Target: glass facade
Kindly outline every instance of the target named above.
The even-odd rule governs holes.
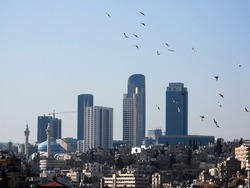
[[[85,107],[92,107],[94,102],[94,98],[93,95],[89,94],[82,94],[78,95],[78,103],[77,120],[77,139],[80,140],[84,140],[84,111]]]
[[[183,83],[169,83],[169,86],[167,87],[166,96],[166,135],[187,135],[188,133],[188,95],[187,88],[185,88]]]
[[[127,94],[124,94],[123,101],[123,141],[126,141],[130,147],[133,146],[140,146],[142,143],[142,141],[145,136],[145,129],[146,125],[145,120],[145,90],[146,92],[145,83],[145,76],[141,74],[135,74],[131,76],[130,76],[128,80]]]
[[[48,125],[52,119],[52,117],[50,116],[38,116],[37,131],[37,142],[39,143],[43,142],[47,140],[46,130],[48,126]]]

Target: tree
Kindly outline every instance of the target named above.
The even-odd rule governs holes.
[[[3,168],[1,174],[0,179],[1,177],[2,181],[0,181],[0,187],[3,188],[8,188],[8,179],[6,173],[5,168]]]
[[[223,145],[222,144],[222,140],[221,139],[217,139],[216,144],[214,150],[215,150],[215,154],[216,152],[219,158],[222,152],[222,149]]]
[[[240,138],[239,145],[241,146],[243,143],[243,138]]]
[[[124,167],[124,163],[121,157],[119,156],[116,162],[116,164],[115,164],[117,169],[122,169]]]
[[[192,157],[192,151],[189,146],[188,150],[187,161],[187,165],[190,166]]]
[[[169,159],[170,163],[169,166],[171,170],[172,168],[174,163],[175,165],[176,161],[174,154],[172,154],[174,153],[170,154]]]

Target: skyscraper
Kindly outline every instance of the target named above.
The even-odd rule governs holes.
[[[51,116],[47,116],[43,115],[45,116],[38,116],[37,132],[37,142],[39,143],[43,142],[47,140],[46,130],[48,126],[48,125],[52,119],[52,117]]]
[[[51,116],[47,116],[43,115],[45,116],[38,116],[37,133],[37,142],[39,143],[43,142],[47,140],[46,130],[48,126],[49,123],[51,127],[52,134],[51,136],[56,139],[60,139],[61,137],[61,119],[55,118]]]
[[[142,141],[145,136],[145,103],[145,76],[141,74],[135,74],[131,76],[130,76],[128,80],[128,89],[127,94],[124,94],[123,103],[123,140],[127,142],[130,147],[136,146],[140,146],[142,143]]]
[[[179,83],[177,82],[175,83],[169,83],[169,86],[167,87],[166,96],[166,135],[187,135],[188,133],[188,95],[187,88],[185,88],[183,83]]]
[[[113,109],[111,108],[98,106],[95,106],[91,107],[86,107],[85,110],[85,124],[84,139],[84,150],[86,151],[91,148],[95,148],[100,147],[106,149],[110,149],[113,145]]]
[[[85,118],[84,111],[85,107],[89,107],[93,106],[94,101],[93,96],[94,95],[88,94],[81,94],[79,95],[78,96],[78,104],[77,121],[77,139],[80,140],[84,140],[84,126]]]
[[[50,122],[51,130],[51,137],[57,139],[61,139],[61,133],[62,135],[61,131],[62,133],[61,129],[62,123],[61,119],[55,118],[53,116]]]

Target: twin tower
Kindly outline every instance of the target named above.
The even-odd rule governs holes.
[[[123,141],[127,143],[129,147],[139,146],[142,144],[142,140],[145,138],[146,126],[146,95],[145,76],[141,74],[134,74],[129,77],[128,82],[127,89],[127,93],[123,97]],[[188,95],[187,88],[184,88],[184,83],[170,83],[167,88],[166,95],[166,135],[187,135],[188,129]],[[94,107],[94,99],[93,95],[89,94],[82,94],[78,96],[78,104],[77,127],[77,140],[86,140],[86,119],[87,119],[85,111],[88,107]]]

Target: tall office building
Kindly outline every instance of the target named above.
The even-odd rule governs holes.
[[[127,94],[124,94],[123,101],[123,140],[127,142],[129,147],[140,146],[142,143],[143,139],[145,136],[145,129],[146,125],[145,120],[145,76],[141,74],[135,74],[131,76],[130,76],[128,80],[128,89]]]
[[[110,149],[113,145],[113,110],[112,108],[96,106],[92,106],[94,107],[86,107],[85,110],[85,118],[84,145],[84,150],[86,151],[91,148],[95,148],[100,147],[106,149]]]
[[[37,142],[39,143],[43,142],[47,140],[46,130],[48,126],[49,122],[52,130],[52,137],[56,139],[60,139],[61,137],[61,119],[55,118],[54,118],[51,116],[47,116],[43,115],[45,116],[38,116],[37,133]]]
[[[94,101],[93,96],[94,95],[88,94],[81,94],[79,95],[78,96],[78,103],[77,120],[77,139],[80,140],[84,140],[84,126],[85,118],[84,111],[85,107],[89,107],[93,106]]]
[[[47,140],[46,130],[52,118],[51,116],[47,116],[43,115],[45,116],[38,116],[37,131],[37,142],[39,143],[43,142]]]
[[[56,118],[52,118],[50,122],[51,130],[51,137],[57,139],[61,139],[61,133],[62,135],[61,131],[62,133],[61,129],[62,123],[61,119]]]
[[[187,88],[185,88],[183,83],[179,83],[177,82],[175,83],[169,83],[169,86],[167,87],[166,96],[166,135],[187,135],[188,133],[188,95]]]

